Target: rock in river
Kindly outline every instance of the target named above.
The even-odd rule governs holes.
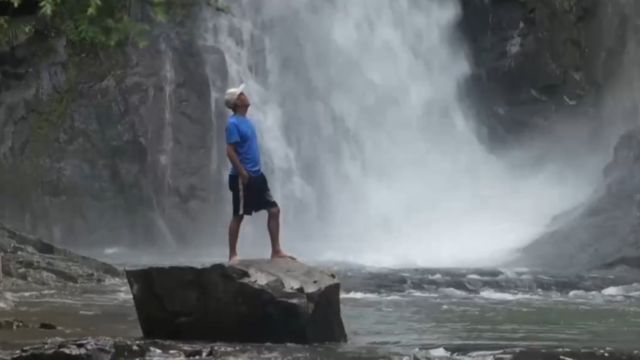
[[[342,342],[347,338],[340,311],[340,284],[336,276],[292,260],[281,259],[277,260],[247,260],[233,266],[219,264],[204,268],[186,267],[159,267],[126,271],[143,333],[147,338],[178,340],[197,340],[262,343],[309,343]]]

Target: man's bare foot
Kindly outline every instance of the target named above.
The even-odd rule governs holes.
[[[296,258],[283,252],[284,251],[279,251],[277,252],[272,252],[271,257],[271,259],[284,259],[297,260]]]
[[[238,255],[233,255],[229,257],[229,262],[228,260],[229,265],[234,265],[238,263],[239,263],[240,259],[239,259]]]

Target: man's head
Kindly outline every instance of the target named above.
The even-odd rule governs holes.
[[[241,112],[245,112],[249,108],[251,104],[249,99],[244,92],[245,85],[243,84],[236,88],[228,89],[225,94],[225,106],[231,110],[235,113]]]

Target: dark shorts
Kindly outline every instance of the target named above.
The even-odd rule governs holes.
[[[266,177],[262,174],[255,176],[251,176],[247,184],[242,184],[239,175],[229,175],[229,188],[232,193],[233,216],[249,215],[262,210],[267,210],[278,207],[271,194]]]

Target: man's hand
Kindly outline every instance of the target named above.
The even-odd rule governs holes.
[[[240,177],[243,184],[245,185],[249,182],[250,176],[247,172],[247,171],[243,169],[239,174]]]
[[[250,176],[247,171],[243,167],[238,157],[237,152],[233,144],[227,144],[227,155],[234,167],[237,171],[243,184],[247,184],[250,180]]]

